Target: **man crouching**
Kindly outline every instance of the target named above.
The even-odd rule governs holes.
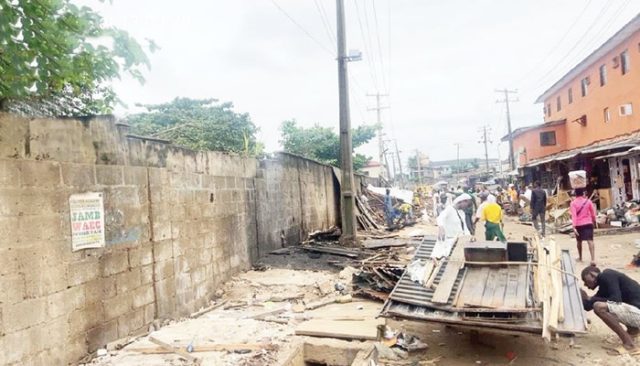
[[[581,289],[583,304],[585,311],[592,310],[606,325],[618,335],[624,345],[613,350],[621,354],[640,354],[640,348],[635,345],[633,337],[638,336],[640,328],[640,284],[623,273],[610,269],[606,269],[602,272],[595,265],[584,268],[581,275],[586,287],[592,290],[599,288],[594,296],[590,297]],[[627,326],[625,331],[621,324]]]

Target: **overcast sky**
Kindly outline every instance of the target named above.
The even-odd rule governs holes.
[[[347,48],[363,51],[363,61],[350,63],[351,99],[351,120],[354,125],[375,122],[374,102],[366,93],[387,93],[391,96],[382,100],[392,108],[382,111],[386,138],[396,138],[404,160],[418,148],[435,160],[456,159],[456,143],[461,143],[460,157],[483,157],[483,146],[478,143],[480,126],[487,124],[492,128],[490,157],[498,157],[498,140],[507,132],[504,105],[495,103],[500,96],[494,92],[494,88],[518,89],[518,101],[511,106],[513,128],[542,122],[542,105],[533,104],[536,97],[640,11],[640,1],[624,0],[465,0],[346,0]],[[127,30],[139,40],[153,39],[162,49],[150,56],[152,67],[146,74],[147,81],[143,86],[130,79],[117,80],[115,87],[120,97],[131,107],[136,103],[156,103],[168,101],[176,97],[213,98],[233,102],[237,111],[249,113],[261,131],[259,137],[271,152],[279,149],[279,125],[284,120],[294,118],[302,125],[338,126],[337,68],[335,58],[335,0],[113,0],[111,4],[92,0],[76,0],[91,6],[103,15],[106,23]],[[377,159],[377,145],[372,143],[359,150]],[[117,114],[131,113],[132,109],[119,108]],[[506,158],[506,146],[502,145],[502,159]]]

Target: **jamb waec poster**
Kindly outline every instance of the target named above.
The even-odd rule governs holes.
[[[72,236],[72,251],[76,251],[84,249],[105,247],[105,241],[104,214],[103,197],[103,193],[97,192],[86,192],[88,193],[76,194],[71,195],[69,199],[70,211],[70,217]]]

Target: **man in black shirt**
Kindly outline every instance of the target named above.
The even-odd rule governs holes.
[[[634,343],[633,338],[639,334],[640,326],[640,284],[623,273],[610,269],[606,269],[602,272],[595,266],[588,266],[582,272],[582,279],[587,287],[592,290],[598,288],[597,293],[592,297],[587,296],[585,291],[581,290],[584,309],[588,311],[592,310],[605,324],[617,334],[623,343],[623,348],[615,349],[620,353],[640,354],[640,349]],[[625,331],[621,324],[627,326]]]
[[[531,200],[530,205],[531,209],[532,219],[535,229],[540,232],[542,237],[546,236],[545,235],[546,220],[545,216],[546,212],[547,196],[545,191],[541,188],[539,182],[534,182],[534,188],[531,194]],[[541,231],[538,223],[538,218],[540,218],[541,224]]]

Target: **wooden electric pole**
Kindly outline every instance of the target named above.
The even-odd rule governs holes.
[[[341,154],[340,165],[342,173],[341,186],[341,200],[342,234],[341,241],[343,245],[352,246],[356,244],[356,237],[357,233],[355,209],[352,155],[353,150],[352,146],[351,125],[350,121],[348,75],[348,57],[346,53],[345,21],[344,6],[344,0],[336,0],[337,24],[337,35],[339,94],[339,110],[340,138]]]
[[[498,100],[497,103],[505,103],[506,109],[507,125],[508,129],[509,145],[509,156],[510,170],[512,171],[516,169],[515,162],[513,147],[513,142],[512,133],[510,112],[510,108],[509,103],[518,101],[517,99],[513,100],[509,100],[509,94],[516,94],[518,90],[509,90],[506,88],[502,89],[496,89],[495,92],[504,94],[504,100]]]

